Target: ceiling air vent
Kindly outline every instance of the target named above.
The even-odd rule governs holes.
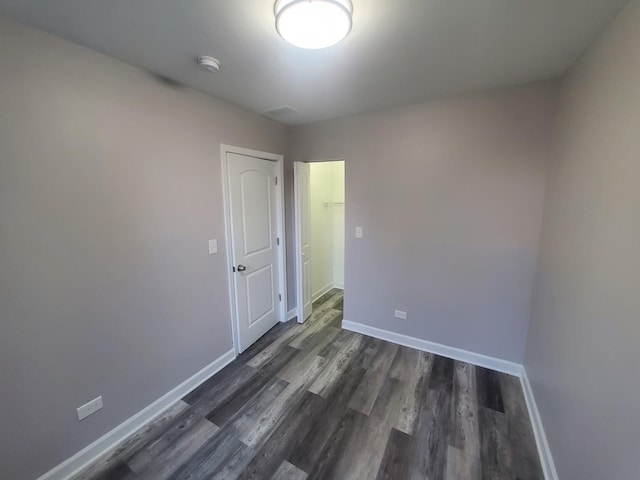
[[[277,118],[292,114],[297,112],[292,107],[286,106],[282,106],[284,107],[280,107],[269,110],[264,112],[264,116],[265,115],[272,118]]]

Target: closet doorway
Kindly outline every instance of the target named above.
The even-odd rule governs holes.
[[[307,163],[294,162],[295,241],[296,245],[296,277],[297,321],[302,324],[312,314],[314,302],[335,289],[344,290],[345,209],[345,172],[343,159],[334,161],[319,161]]]

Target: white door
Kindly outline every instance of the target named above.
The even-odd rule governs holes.
[[[232,249],[236,306],[238,329],[238,351],[244,351],[278,322],[280,318],[280,309],[278,241],[276,184],[277,180],[277,164],[271,161],[228,152],[227,159],[230,217],[232,229]]]
[[[302,323],[311,315],[312,311],[311,284],[311,256],[310,233],[310,164],[299,162],[295,162],[294,167],[296,231],[297,275],[297,291],[298,321]]]

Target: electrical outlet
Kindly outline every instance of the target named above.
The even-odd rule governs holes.
[[[402,319],[407,319],[407,312],[398,310],[395,310],[394,314],[395,318]]]
[[[103,408],[103,400],[101,395],[95,399],[77,408],[77,416],[79,421],[80,421],[89,416],[93,414],[99,410]]]
[[[359,226],[358,225],[355,229],[355,238],[359,238],[359,239],[363,238],[363,227]]]

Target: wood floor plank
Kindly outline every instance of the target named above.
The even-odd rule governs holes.
[[[409,477],[410,454],[415,448],[413,444],[414,440],[411,436],[393,428],[389,435],[388,439],[378,472],[376,480],[396,480],[405,479]]]
[[[313,340],[313,337],[327,327],[334,319],[342,316],[342,311],[331,309],[326,309],[324,313],[316,318],[308,320],[309,323],[303,331],[294,338],[292,340],[289,345],[295,348],[302,349],[308,348],[307,344],[309,340]]]
[[[352,340],[360,335],[350,331],[341,329],[338,334],[331,343],[327,344],[324,348],[318,351],[318,355],[327,358],[332,358],[336,356],[348,342]]]
[[[511,448],[509,443],[508,426],[508,421],[504,414],[492,409],[480,406],[479,409],[479,422],[481,435],[481,446],[482,480],[510,480],[514,478],[512,474],[513,470]]]
[[[350,454],[345,450],[345,446],[353,434],[366,426],[367,417],[359,412],[349,409],[345,415],[341,417],[332,435],[331,441],[327,443],[318,456],[317,460],[308,473],[308,480],[345,479],[350,478],[337,476],[334,471],[336,466],[344,456]]]
[[[500,373],[481,367],[476,367],[477,390],[478,402],[480,406],[494,410],[501,413],[504,413],[504,407],[499,377]]]
[[[309,338],[302,347],[302,350],[316,355],[325,357],[325,355],[321,355],[320,352],[325,351],[329,346],[333,344],[336,338],[340,333],[340,329],[327,325],[322,331],[312,337]]]
[[[255,373],[244,381],[242,385],[233,392],[233,395],[228,395],[222,402],[207,413],[207,418],[216,425],[222,426],[249,401],[284,367],[300,352],[296,349],[289,346],[283,346],[281,351],[259,369],[255,370]]]
[[[309,386],[323,369],[326,359],[316,356],[309,359],[305,362],[301,362],[299,373],[293,378],[289,378],[289,383],[285,389],[280,393],[263,413],[251,429],[247,430],[240,435],[241,440],[247,445],[254,448],[259,447],[261,443],[267,436],[272,428],[276,427],[285,415],[288,409],[294,407],[297,401],[301,400],[302,396]]]
[[[313,308],[312,315],[316,314],[320,315],[323,314],[326,309],[342,309],[336,307],[341,307],[343,301],[344,293],[341,289],[332,289],[320,298],[316,300],[313,304]]]
[[[252,345],[243,352],[237,356],[236,361],[240,363],[247,363],[272,343],[292,329],[300,328],[296,320],[292,320],[285,322],[279,322]]]
[[[115,464],[110,465],[107,469],[96,473],[91,476],[92,480],[128,480],[134,477],[134,473],[124,462],[120,462]]]
[[[514,476],[520,480],[544,480],[544,475],[542,469],[533,431],[520,381],[518,377],[502,374],[499,378],[505,412],[508,424],[508,437],[512,455],[512,463]]]
[[[158,438],[172,423],[176,418],[189,408],[189,405],[180,400],[170,407],[160,415],[134,433],[117,446],[104,454],[91,464],[80,472],[72,477],[72,480],[93,480],[103,478],[110,478],[110,472],[119,471],[121,474],[112,473],[114,479],[119,477],[125,469],[121,466],[126,458],[130,457],[152,441]]]
[[[343,291],[339,297],[339,299],[333,306],[334,309],[344,312],[344,298]]]
[[[273,476],[289,454],[292,446],[305,437],[312,427],[316,413],[323,408],[325,402],[323,398],[309,392],[304,392],[301,400],[286,416],[263,443],[251,461],[238,478],[244,480],[259,480]]]
[[[216,381],[211,383],[208,390],[200,390],[196,395],[192,395],[185,397],[194,412],[201,415],[206,415],[233,397],[237,391],[243,387],[256,374],[257,369],[251,367],[243,364],[234,365],[233,374],[220,376]]]
[[[282,349],[283,345],[288,345],[297,335],[304,331],[306,325],[302,324],[298,324],[291,328],[254,356],[251,360],[247,362],[247,365],[255,368],[259,368],[267,362]]]
[[[294,381],[299,375],[301,368],[301,364],[303,367],[314,361],[318,357],[322,356],[318,354],[329,344],[332,343],[338,334],[337,330],[330,328],[325,328],[323,332],[315,335],[315,341],[308,344],[304,350],[300,350],[294,358],[278,372],[278,377],[288,381]]]
[[[409,381],[414,372],[418,367],[419,357],[422,352],[405,346],[399,346],[396,355],[389,371],[389,376],[401,381]]]
[[[329,359],[325,367],[311,385],[308,390],[319,395],[326,396],[327,392],[345,370],[349,364],[350,360],[358,353],[360,345],[363,339],[362,335],[354,335],[348,340],[340,351],[333,357]]]
[[[209,480],[236,480],[240,476],[255,454],[255,450],[243,444],[241,444],[224,462],[218,465],[218,466],[211,476],[208,477]]]
[[[366,415],[370,414],[377,399],[379,393],[386,378],[396,353],[398,349],[398,345],[387,342],[385,342],[382,348],[365,375],[349,403],[349,407]]]
[[[427,388],[423,394],[414,435],[416,440],[415,447],[409,463],[409,479],[443,479],[445,475],[447,447],[447,438],[450,410],[451,395],[447,388],[441,388],[437,390]]]
[[[337,432],[342,425],[343,418],[347,414],[349,401],[366,371],[352,363],[346,367],[345,371],[327,392],[327,398],[323,406],[318,412],[308,432],[300,439],[294,443],[286,459],[304,471],[310,472],[318,461],[323,451],[329,442],[333,442]]]
[[[364,337],[362,340],[362,348],[357,360],[360,366],[365,369],[370,369],[373,365],[375,360],[379,354],[385,343],[384,341],[376,338],[370,337]]]
[[[194,390],[185,396],[182,400],[190,405],[192,405],[200,400],[201,398],[215,396],[218,392],[223,391],[238,380],[238,376],[245,374],[251,374],[254,370],[245,366],[244,362],[238,362],[234,361],[226,367],[207,380]]]
[[[276,399],[281,392],[289,385],[281,379],[274,378],[269,381],[251,401],[243,406],[225,426],[210,439],[183,465],[174,474],[173,478],[183,480],[193,480],[209,478],[217,472],[222,464],[228,461],[241,450],[246,447],[240,439],[240,435],[254,427],[263,413]]]
[[[196,435],[202,430],[208,430],[212,436],[219,428],[204,418],[191,407],[177,417],[167,429],[159,436],[145,446],[145,448],[126,458],[126,463],[132,470],[138,474],[154,462],[158,463],[163,456],[184,436],[193,431],[194,427],[198,426],[195,431]]]
[[[225,463],[226,460],[232,457],[236,451],[243,448],[247,448],[230,429],[223,429],[206,443],[186,462],[177,469],[172,476],[172,480],[198,480],[211,477],[219,466]]]
[[[446,480],[480,480],[482,471],[481,466],[481,457],[480,436],[478,418],[478,407],[476,383],[475,367],[467,363],[455,361],[454,366],[454,378],[451,408],[451,422],[449,434],[449,448],[447,452],[447,459]]]
[[[324,304],[338,293],[335,289],[331,289],[318,298],[312,303],[313,306],[313,310],[316,310]]]
[[[433,390],[439,390],[443,389],[449,392],[453,389],[454,360],[444,357],[436,355],[433,363],[432,372],[430,379],[429,388]]]
[[[353,426],[346,436],[342,446],[343,454],[336,459],[330,470],[330,478],[376,479],[392,427],[396,420],[401,404],[401,391],[397,388],[398,381],[389,377],[386,377],[370,416],[363,415]]]
[[[386,377],[373,407],[369,416],[369,427],[370,431],[366,451],[366,455],[363,459],[363,463],[366,463],[366,467],[360,471],[364,478],[375,478],[381,462],[388,442],[388,438],[401,413],[404,397],[404,393],[403,389],[399,388],[401,382],[391,377]]]
[[[274,404],[282,402],[282,395],[291,386],[281,379],[274,377],[251,401],[243,406],[225,426],[231,426],[234,433],[241,440],[263,422],[265,417],[271,415]]]
[[[177,438],[163,437],[161,442],[157,442],[141,455],[136,455],[126,463],[136,474],[136,478],[142,480],[161,480],[170,478],[171,474],[184,463],[205,443],[220,429],[206,419],[202,418]]]
[[[408,371],[402,374],[402,377],[406,379],[399,384],[402,391],[402,404],[395,427],[396,429],[409,435],[413,435],[415,430],[422,397],[429,383],[434,361],[434,355],[426,352],[412,351],[416,353],[413,355],[412,366]],[[400,374],[396,374],[395,379]]]
[[[304,323],[305,327],[308,328],[314,325],[317,320],[325,316],[330,310],[342,312],[342,304],[343,292],[335,290],[337,291],[329,292],[322,297],[326,300],[314,302],[312,313],[308,319]]]
[[[290,463],[284,460],[276,472],[271,478],[273,480],[306,480],[307,474]]]

